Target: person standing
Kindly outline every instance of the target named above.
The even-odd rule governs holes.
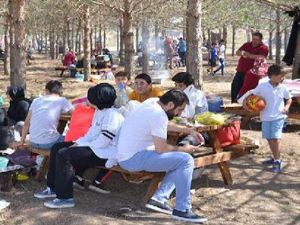
[[[214,76],[220,69],[221,71],[222,76],[224,75],[225,63],[225,49],[226,51],[225,45],[225,41],[222,39],[221,38],[219,45],[220,44],[218,53],[218,57],[219,59],[220,65],[213,73]]]
[[[237,97],[239,92],[243,85],[245,73],[252,68],[253,68],[255,59],[264,57],[265,59],[268,55],[268,48],[262,41],[263,37],[262,33],[258,32],[256,32],[252,34],[252,40],[253,41],[244,43],[237,51],[236,54],[240,57],[234,78],[231,84],[231,101],[233,102],[237,102]]]
[[[186,65],[186,55],[187,47],[186,42],[182,37],[179,39],[178,48],[178,53],[180,58],[181,64],[184,68]]]

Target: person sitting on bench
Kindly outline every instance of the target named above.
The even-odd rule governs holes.
[[[152,87],[152,81],[151,77],[148,74],[142,73],[135,77],[134,87],[134,91],[132,91],[128,97],[129,97],[129,100],[135,100],[141,102],[145,101],[146,99],[154,97],[158,97],[162,95],[163,93],[162,89],[158,87]]]
[[[54,145],[51,150],[49,168],[47,176],[47,189],[33,195],[36,197],[42,199],[54,197],[55,199],[44,203],[45,206],[49,208],[63,208],[74,207],[75,203],[73,197],[73,186],[74,174],[73,167],[86,168],[105,165],[107,159],[115,155],[119,131],[123,122],[124,118],[113,105],[116,98],[116,92],[112,85],[105,83],[101,83],[89,89],[88,94],[88,100],[96,109],[91,127],[86,135],[80,138],[72,145],[68,147],[66,143]]]
[[[30,132],[29,139],[30,143],[34,148],[38,148],[50,150],[53,145],[59,142],[63,142],[64,138],[57,130],[57,126],[62,113],[71,113],[73,110],[73,106],[66,98],[62,97],[62,89],[63,91],[62,83],[56,80],[52,80],[47,83],[45,87],[46,95],[34,99],[30,107],[26,118],[24,124],[22,131],[22,135],[20,145],[24,145],[28,131]]]
[[[117,161],[122,168],[131,172],[145,171],[150,172],[165,172],[166,174],[159,188],[146,205],[147,208],[160,212],[168,214],[172,214],[172,218],[192,222],[203,222],[208,220],[204,217],[199,216],[192,212],[190,193],[191,184],[194,167],[194,158],[189,154],[199,150],[199,148],[191,145],[180,146],[174,146],[167,143],[167,130],[192,135],[199,139],[199,142],[203,141],[203,137],[192,128],[171,124],[168,122],[175,116],[180,115],[189,101],[187,95],[183,92],[179,90],[170,90],[159,98],[151,98],[145,101],[125,118],[120,134],[116,158]],[[169,194],[173,191],[176,186],[176,202],[175,209],[172,209],[167,202]]]

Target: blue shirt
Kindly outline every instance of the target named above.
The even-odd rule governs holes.
[[[217,58],[217,51],[215,47],[214,46],[211,50],[211,59],[216,60]]]
[[[182,40],[180,40],[178,44],[179,50],[179,52],[186,52],[187,50],[186,41]]]

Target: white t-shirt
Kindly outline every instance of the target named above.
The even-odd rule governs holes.
[[[266,104],[266,106],[264,110],[260,112],[260,115],[261,121],[271,121],[286,117],[286,114],[283,113],[284,105],[284,99],[290,99],[291,97],[287,87],[285,85],[281,84],[275,87],[269,82],[263,82],[258,85],[255,89],[249,91],[255,95],[260,96],[265,100]]]
[[[113,157],[115,157],[120,128],[125,118],[120,114],[116,108],[108,108],[101,110],[96,110],[93,119],[92,124],[86,135],[78,139],[76,142],[79,146],[89,146],[92,150],[99,158],[106,159]]]
[[[30,136],[30,142],[38,144],[48,144],[54,142],[58,139],[60,135],[57,130],[57,127],[61,114],[69,111],[74,108],[71,103],[67,99],[63,97],[52,95],[47,95],[34,99],[31,105],[29,110],[31,111],[32,115],[30,122],[30,126],[29,130]]]
[[[184,91],[184,93],[188,96],[189,102],[189,103],[185,108],[181,115],[182,117],[193,118],[195,114],[203,113],[204,112],[208,110],[208,105],[207,100],[204,94],[201,90],[194,88],[196,87],[192,84],[191,83]]]
[[[153,136],[165,139],[167,139],[167,134],[168,118],[166,113],[158,103],[159,98],[150,98],[142,103],[128,115],[125,120],[121,129],[118,146],[117,155],[116,157],[118,162],[124,161],[129,159],[138,152],[146,150],[155,150],[154,147]]]
[[[219,55],[218,53],[219,58],[224,59],[225,59],[225,49],[226,51],[225,45],[222,44],[219,48]]]

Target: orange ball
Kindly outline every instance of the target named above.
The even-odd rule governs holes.
[[[259,96],[253,95],[251,95],[247,97],[246,101],[246,105],[247,109],[251,112],[260,112],[265,109],[266,104],[264,99]]]

